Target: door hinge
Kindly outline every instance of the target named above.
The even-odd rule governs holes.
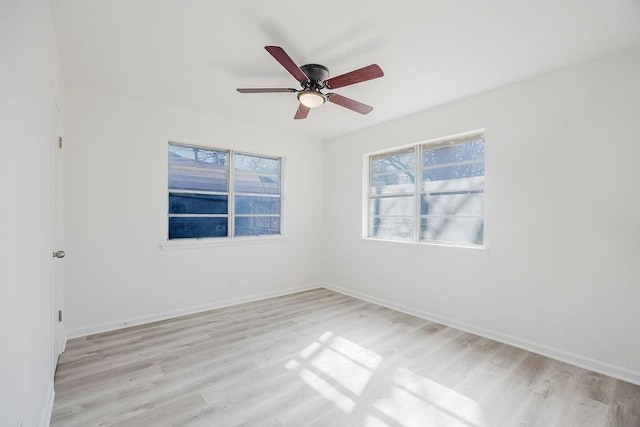
[[[62,322],[63,319],[62,310],[58,310],[58,321],[61,322]]]
[[[59,148],[62,148],[63,146],[63,139],[64,138],[60,137],[58,139],[58,144]]]

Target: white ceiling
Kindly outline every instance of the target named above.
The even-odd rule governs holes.
[[[397,0],[327,0],[319,2],[282,0],[50,0],[67,85],[90,88],[181,108],[210,113],[233,120],[257,124],[322,139],[340,135],[640,43],[640,0]],[[292,120],[298,104],[294,93],[238,94],[235,87],[298,87],[296,81],[264,49],[265,44],[282,46],[297,64],[316,63],[328,66],[332,77],[375,62],[381,66],[385,77],[334,91],[376,108],[366,117],[330,103],[311,112],[307,120]]]

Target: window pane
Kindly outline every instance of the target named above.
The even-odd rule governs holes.
[[[388,172],[393,172],[405,170],[409,170],[413,171],[415,168],[415,150],[412,148],[401,151],[374,156],[371,159],[371,171],[372,175]]]
[[[436,218],[428,217],[421,219],[420,239],[424,240],[479,244],[483,243],[483,218]]]
[[[395,193],[406,193],[413,192],[415,187],[415,177],[413,172],[401,172],[399,173],[389,174],[374,176],[371,177],[371,195]]]
[[[252,174],[236,170],[234,180],[234,191],[241,193],[274,194],[280,194],[280,180],[278,176]]]
[[[169,189],[205,191],[214,191],[225,192],[228,190],[227,177],[227,170],[220,166],[212,166],[207,169],[202,168],[196,169],[169,166]]]
[[[459,165],[427,169],[423,170],[423,181],[438,181],[456,179],[462,179],[472,177],[484,176],[484,163],[472,163],[474,164]]]
[[[211,217],[169,217],[169,239],[192,238],[217,237],[227,237],[227,218]]]
[[[464,192],[460,193],[452,193],[432,195],[422,195],[421,200],[421,215],[431,214],[454,215],[463,215],[467,214],[478,215],[482,215],[483,211],[483,196],[482,192]]]
[[[223,170],[228,166],[228,152],[226,151],[212,150],[194,147],[186,147],[175,145],[169,145],[169,165],[195,167],[202,167],[207,168],[213,166],[222,167]]]
[[[224,214],[228,213],[228,196],[218,195],[194,194],[169,193],[169,214]]]
[[[415,213],[414,197],[413,196],[378,197],[370,199],[369,212],[370,216],[384,215],[382,216],[391,215],[398,215],[409,216]]]
[[[369,221],[369,237],[383,238],[414,239],[414,227],[415,222],[413,218],[388,218],[372,217]]]
[[[235,235],[238,236],[258,235],[273,234],[280,234],[280,217],[236,217],[235,224]]]
[[[235,197],[235,214],[280,214],[280,197],[262,197],[240,196]]]
[[[452,163],[462,162],[484,158],[484,140],[481,139],[477,140],[433,149],[423,145],[422,152],[422,162],[424,166],[438,165]]]
[[[234,168],[237,170],[274,175],[280,175],[280,159],[269,158],[236,153],[234,156]]]
[[[470,177],[446,180],[438,181],[423,181],[423,192],[449,192],[459,190],[477,189],[482,190],[484,187],[484,176],[478,176],[474,177]]]

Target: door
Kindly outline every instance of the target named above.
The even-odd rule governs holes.
[[[52,334],[52,373],[55,373],[58,358],[64,349],[65,339],[63,327],[63,280],[64,276],[63,227],[63,165],[62,112],[58,99],[54,95],[52,111],[51,183],[51,247],[52,251],[51,266]]]

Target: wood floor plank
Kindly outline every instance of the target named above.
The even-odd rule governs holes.
[[[71,340],[60,359],[55,381],[56,394],[51,426],[209,426],[213,425],[282,426],[397,426],[452,425],[475,426],[640,426],[640,387],[481,337],[324,289],[317,289]]]

